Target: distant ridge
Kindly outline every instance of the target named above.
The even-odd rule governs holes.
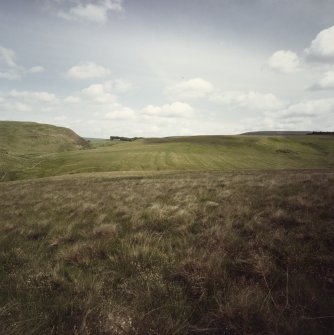
[[[295,135],[308,135],[313,133],[310,131],[256,131],[252,132],[246,132],[239,135],[255,135],[260,136],[258,135],[273,136],[279,136],[284,135],[282,136]]]

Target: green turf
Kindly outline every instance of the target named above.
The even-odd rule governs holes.
[[[68,129],[30,123],[21,123],[5,122],[1,122],[0,148],[2,176],[7,175],[6,180],[20,179],[92,172],[133,171],[213,171],[291,169],[330,168],[334,167],[334,138],[329,136],[206,136],[155,138],[143,139],[132,142],[128,142],[101,140],[90,140],[89,147],[84,150],[74,150],[84,144],[78,136]]]
[[[45,153],[65,151],[87,146],[86,142],[70,129],[51,125],[28,122],[0,121],[0,150],[12,153],[28,154],[29,153]]]
[[[39,177],[88,172],[125,171],[200,171],[221,170],[225,171],[251,169],[289,169],[312,168],[330,168],[334,166],[334,139],[330,137],[317,137],[301,136],[285,137],[209,136],[201,137],[181,137],[158,139],[148,139],[127,143],[122,142],[111,146],[102,146],[89,150],[68,152],[53,154],[46,157],[41,157],[40,163],[33,169],[24,173],[25,177]]]
[[[25,171],[34,170],[37,165],[51,153],[83,149],[88,147],[88,143],[70,129],[51,125],[28,122],[0,121],[0,180],[10,180],[15,179]]]

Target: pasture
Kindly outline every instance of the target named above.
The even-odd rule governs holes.
[[[180,137],[143,139],[132,142],[108,141],[91,141],[88,149],[59,152],[31,156],[27,163],[31,165],[26,168],[18,168],[16,172],[18,178],[30,178],[93,172],[126,171],[138,172],[143,171],[228,171],[287,169],[299,169],[322,168],[326,169],[334,167],[334,138],[329,136],[280,136],[276,137],[268,136],[196,136],[194,137]]]

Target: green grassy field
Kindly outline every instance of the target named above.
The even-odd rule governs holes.
[[[291,168],[317,168],[334,166],[334,137],[322,138],[300,137],[296,138],[274,137],[220,136],[205,136],[201,137],[193,137],[141,140],[129,143],[119,143],[109,147],[101,147],[94,150],[65,153],[54,155],[40,165],[40,171],[36,172],[46,176],[56,174],[85,172],[118,171],[196,170],[215,170]]]
[[[18,178],[30,178],[90,172],[125,171],[219,171],[247,170],[252,169],[287,169],[330,168],[334,167],[334,138],[321,136],[266,137],[256,136],[204,136],[200,137],[181,137],[161,139],[146,139],[128,143],[120,142],[109,143],[105,141],[90,142],[91,150],[70,151],[32,157],[33,165],[28,169],[17,169]]]
[[[128,142],[101,140],[93,140],[86,142],[69,129],[31,123],[9,122],[0,122],[0,180],[10,180],[94,172],[127,171],[137,172],[146,171],[220,171],[285,169],[334,168],[334,137],[330,136],[206,136],[159,138],[142,139],[132,142]]]

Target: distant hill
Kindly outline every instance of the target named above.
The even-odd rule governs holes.
[[[88,146],[87,142],[70,129],[46,124],[42,124],[31,122],[0,121],[0,151],[3,153],[20,153],[24,154],[35,153],[43,153],[62,152],[72,150],[80,149]]]
[[[247,132],[240,134],[243,135],[249,135],[262,136],[260,135],[269,136],[280,136],[299,135],[307,135],[313,133],[310,131],[255,131],[253,132]]]

